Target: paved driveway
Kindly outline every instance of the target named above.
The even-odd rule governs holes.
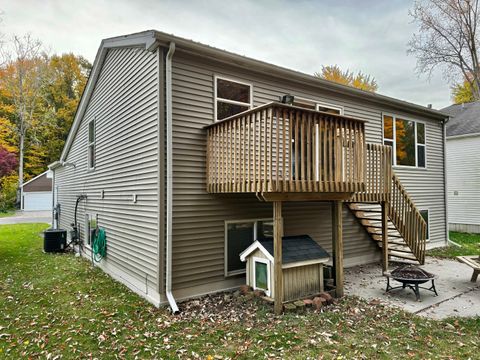
[[[14,216],[8,217],[0,218],[0,225],[7,224],[30,223],[51,223],[51,211],[18,211]]]

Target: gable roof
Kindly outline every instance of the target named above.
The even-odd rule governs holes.
[[[441,110],[451,116],[446,126],[447,137],[474,134],[480,134],[480,101],[461,104],[455,104]]]
[[[309,235],[299,235],[297,236],[284,236],[282,239],[282,263],[285,264],[300,262],[314,260],[323,260],[327,261],[331,256],[316,242]],[[257,249],[261,249],[263,253],[268,252],[264,255],[270,255],[269,260],[273,261],[273,238],[263,238],[258,240],[243,252],[242,251],[241,258],[244,262],[247,256]]]
[[[23,188],[26,185],[30,184],[30,183],[34,182],[45,175],[50,179],[52,177],[48,176],[50,171],[50,170],[47,170],[42,173],[36,176],[28,181],[23,183],[22,186]]]
[[[104,62],[108,49],[127,47],[142,47],[149,51],[155,51],[159,46],[168,47],[171,42],[175,43],[177,51],[197,54],[218,61],[253,71],[270,74],[277,77],[287,78],[292,81],[336,93],[350,96],[380,104],[387,105],[395,109],[407,111],[442,121],[448,117],[443,113],[433,109],[383,95],[358,89],[319,78],[314,76],[250,58],[176,36],[153,30],[141,32],[102,40],[93,65],[88,81],[76,112],[75,117],[59,161],[50,165],[52,169],[60,165],[65,161],[79,127]]]

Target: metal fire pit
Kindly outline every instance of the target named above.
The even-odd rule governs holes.
[[[405,289],[407,287],[411,289],[415,293],[416,301],[420,301],[420,294],[419,289],[421,288],[435,293],[436,296],[438,296],[435,286],[435,275],[432,274],[424,270],[419,267],[412,265],[404,265],[394,270],[390,273],[385,274],[387,277],[387,286],[386,291],[387,293],[393,290],[401,288]],[[393,287],[390,284],[390,278],[398,282],[402,283],[402,285]],[[430,288],[418,286],[425,283],[431,280],[431,284]]]

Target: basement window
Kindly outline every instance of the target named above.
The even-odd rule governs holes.
[[[252,85],[234,80],[219,77],[215,77],[215,120],[218,121],[242,112],[249,110],[252,106]]]
[[[426,133],[425,124],[421,122],[400,117],[393,115],[383,115],[383,143],[392,147],[393,165],[407,167],[426,168]]]
[[[92,170],[95,168],[96,162],[96,131],[95,120],[91,120],[88,124],[88,155],[87,153],[88,161],[88,170]]]
[[[248,220],[226,221],[225,226],[225,276],[231,276],[245,273],[246,268],[246,264],[240,260],[240,254],[258,238],[273,237],[273,221],[269,219],[261,219],[259,220]]]

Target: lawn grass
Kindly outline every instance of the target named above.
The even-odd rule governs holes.
[[[438,248],[430,250],[427,254],[431,256],[447,258],[455,258],[456,256],[469,255],[480,255],[480,234],[474,234],[455,232],[451,231],[449,234],[450,240],[460,245],[460,247],[453,245],[446,247]]]
[[[0,225],[0,358],[87,358],[107,359],[112,358],[199,358],[203,359],[224,358],[247,359],[266,358],[385,359],[412,358],[425,359],[452,358],[459,359],[478,358],[480,343],[479,337],[480,319],[449,319],[445,321],[428,320],[399,310],[367,303],[349,296],[319,313],[310,311],[303,315],[292,314],[276,317],[272,314],[270,305],[240,296],[226,305],[214,297],[201,299],[179,307],[185,310],[181,316],[172,316],[164,309],[157,309],[91,265],[88,261],[69,254],[43,254],[40,232],[49,226],[45,224]]]
[[[16,212],[14,211],[16,210],[9,210],[5,212],[1,211],[0,212],[0,218],[14,216]]]

